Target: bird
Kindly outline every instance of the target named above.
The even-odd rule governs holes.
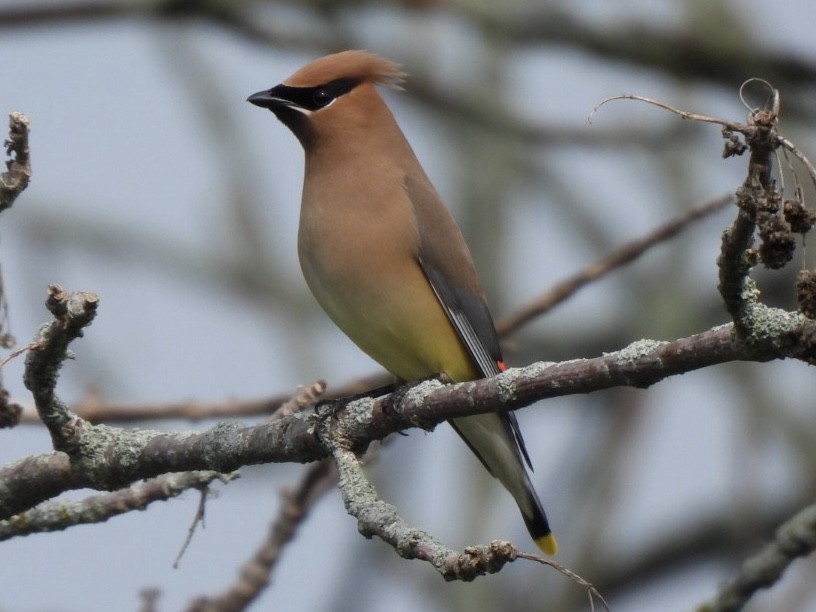
[[[454,382],[470,381],[495,375],[506,369],[497,334],[469,249],[457,224],[430,181],[394,117],[377,90],[377,85],[401,90],[406,75],[399,64],[364,50],[349,50],[317,58],[274,87],[250,95],[246,101],[272,112],[296,137],[304,149],[305,163],[298,233],[298,258],[307,285],[329,317],[354,343],[400,381],[415,381],[442,374]],[[532,539],[543,553],[555,555],[558,546],[526,468],[533,468],[514,413],[500,409],[490,413],[453,419],[448,421],[488,471],[509,491],[519,508]]]

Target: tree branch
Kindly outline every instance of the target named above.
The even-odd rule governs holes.
[[[79,501],[61,501],[45,502],[32,509],[0,522],[0,541],[14,537],[36,533],[63,530],[74,525],[106,522],[110,518],[134,510],[142,510],[155,501],[165,501],[191,488],[203,488],[216,479],[226,483],[238,477],[238,473],[226,474],[210,471],[169,473],[115,492],[91,496]]]
[[[292,398],[292,393],[283,393],[255,399],[234,399],[219,401],[198,401],[170,402],[153,404],[121,403],[115,404],[104,402],[93,391],[86,398],[70,406],[70,410],[77,416],[92,423],[104,423],[108,424],[175,419],[182,419],[192,422],[213,419],[225,419],[252,416],[270,415]],[[371,389],[386,385],[393,378],[385,373],[377,373],[338,385],[323,393],[322,397],[326,399],[337,399],[366,392]],[[19,421],[24,424],[43,424],[36,410],[33,406],[24,406]]]
[[[55,394],[59,369],[68,355],[68,346],[75,339],[81,337],[83,328],[89,325],[95,316],[98,303],[97,294],[81,292],[68,294],[59,285],[50,285],[48,289],[47,309],[56,317],[53,321],[39,330],[32,346],[27,353],[24,384],[32,392],[39,416],[50,432],[54,448],[71,454],[77,451],[80,440],[79,428],[82,423]]]
[[[430,562],[446,581],[456,580],[471,581],[482,574],[498,572],[506,563],[516,559],[516,549],[508,542],[496,541],[487,546],[469,547],[462,553],[447,548],[425,531],[408,526],[399,515],[396,508],[379,498],[375,489],[364,473],[361,463],[355,453],[345,447],[345,443],[331,432],[332,427],[326,427],[323,434],[325,443],[332,446],[332,453],[338,472],[339,486],[347,512],[356,519],[360,533],[368,539],[375,535],[392,546],[399,555],[407,559],[417,559]]]
[[[294,489],[281,492],[282,504],[278,515],[271,525],[266,539],[252,557],[241,569],[238,577],[232,585],[222,593],[212,598],[204,597],[194,600],[188,608],[188,612],[230,612],[244,610],[260,595],[270,582],[272,570],[283,552],[285,546],[292,540],[314,504],[328,489],[336,483],[336,471],[331,461],[325,459],[308,467],[299,483]]]
[[[11,207],[18,196],[27,186],[32,174],[28,141],[30,121],[28,117],[22,113],[14,111],[9,114],[9,138],[5,142],[6,153],[12,157],[6,163],[7,171],[0,174],[0,212]]]
[[[738,214],[731,227],[723,233],[721,252],[718,259],[719,275],[719,289],[727,309],[735,324],[737,333],[744,336],[750,332],[751,318],[747,310],[756,302],[758,294],[752,280],[748,276],[751,269],[758,261],[758,254],[750,250],[754,241],[754,233],[759,222],[763,245],[759,252],[766,266],[776,269],[786,264],[792,255],[793,244],[789,225],[786,232],[778,231],[785,222],[780,217],[782,197],[771,178],[773,153],[779,146],[777,130],[778,116],[778,91],[772,90],[772,108],[751,112],[748,126],[728,126],[728,131],[738,131],[744,135],[750,148],[747,179],[737,192]],[[770,225],[773,229],[773,237],[769,236]]]
[[[634,555],[622,560],[613,550],[594,557],[592,569],[588,570],[601,590],[610,598],[623,597],[649,583],[656,584],[685,563],[698,563],[701,559],[711,563],[730,564],[746,555],[747,547],[756,547],[766,534],[770,534],[789,518],[793,512],[791,508],[802,508],[804,504],[784,499],[783,508],[762,511],[754,507],[739,507],[740,516],[735,516],[734,511],[712,512],[706,516],[696,516],[694,523],[676,532],[664,533]]]
[[[429,429],[448,419],[503,409],[515,410],[545,398],[591,392],[618,386],[647,387],[667,377],[730,361],[764,361],[789,357],[811,360],[815,353],[816,323],[799,315],[758,305],[752,313],[754,334],[747,340],[736,338],[731,324],[670,342],[641,340],[621,350],[592,359],[574,360],[556,364],[539,362],[482,380],[445,386],[429,380],[411,389],[396,406],[389,407],[388,399],[360,399],[337,411],[331,423],[342,426],[344,435],[354,449],[365,449],[370,442],[413,427]],[[26,457],[0,469],[0,519],[12,516],[65,491],[85,487],[109,490],[164,473],[195,470],[232,471],[244,465],[278,462],[308,462],[327,457],[328,449],[314,434],[315,415],[310,410],[251,427],[225,422],[203,432],[172,433],[146,430],[127,431],[78,419],[75,423],[77,451],[73,456],[57,453]]]
[[[811,505],[797,514],[778,528],[774,540],[765,545],[761,551],[744,562],[738,577],[724,585],[713,601],[700,607],[698,612],[735,612],[742,609],[751,597],[760,589],[769,587],[776,583],[795,559],[805,556],[816,550],[816,505]]]
[[[361,460],[351,448],[343,432],[334,427],[329,419],[323,419],[315,431],[330,449],[337,469],[338,484],[347,512],[357,520],[358,530],[365,538],[378,537],[391,546],[403,558],[429,562],[446,581],[471,581],[480,576],[499,572],[506,564],[520,558],[531,560],[552,567],[586,589],[592,609],[594,609],[594,598],[598,598],[605,608],[609,609],[604,599],[593,585],[568,568],[540,556],[521,552],[508,541],[494,541],[487,545],[467,546],[462,553],[446,547],[424,530],[409,526],[399,514],[397,508],[381,499],[373,485],[365,474]]]
[[[713,200],[697,207],[657,228],[643,237],[628,242],[598,261],[586,266],[573,275],[563,280],[521,309],[499,321],[497,325],[498,332],[502,336],[512,333],[534,318],[542,315],[569,298],[584,286],[635,260],[652,247],[674,237],[691,223],[721,209],[732,201],[732,196],[728,195]]]

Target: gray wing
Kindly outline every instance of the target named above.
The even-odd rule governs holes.
[[[420,250],[418,257],[420,265],[457,334],[482,377],[492,376],[501,372],[504,366],[497,333],[473,265],[469,251],[458,227],[431,185],[406,176],[405,184],[406,192],[415,208],[421,239]],[[520,457],[532,469],[531,462],[515,416],[512,412],[498,411],[500,418],[507,435],[513,440]],[[488,470],[492,471],[476,449],[468,444]]]

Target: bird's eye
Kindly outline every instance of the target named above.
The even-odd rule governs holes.
[[[336,98],[325,88],[321,87],[314,90],[313,97],[313,102],[318,108],[322,108],[326,106],[332,102]]]

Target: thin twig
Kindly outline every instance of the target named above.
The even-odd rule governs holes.
[[[605,599],[594,585],[576,573],[565,566],[550,559],[547,559],[536,554],[528,553],[521,551],[517,551],[516,556],[551,567],[575,582],[586,590],[589,600],[590,610],[594,611],[595,607],[594,603],[596,599],[600,601],[606,611],[610,612],[610,607]]]
[[[206,486],[199,487],[199,502],[191,524],[188,529],[187,535],[176,557],[172,566],[174,569],[178,569],[180,562],[188,547],[199,524],[204,528],[205,513],[208,490]]]
[[[219,401],[199,401],[169,402],[153,404],[121,403],[114,404],[101,401],[97,394],[89,393],[83,400],[70,406],[71,411],[77,416],[90,423],[132,423],[142,421],[171,420],[180,419],[195,422],[203,420],[232,419],[239,417],[269,415],[280,409],[283,404],[292,398],[291,393],[282,393],[256,399],[234,399]],[[384,373],[379,373],[353,380],[324,392],[321,397],[325,399],[332,399],[346,397],[385,385],[393,378]],[[20,421],[25,424],[42,424],[34,406],[25,406]]]
[[[498,322],[497,327],[500,335],[506,335],[514,332],[533,319],[547,312],[576,293],[581,288],[614,270],[638,258],[650,248],[674,237],[691,223],[717,211],[733,201],[733,196],[725,195],[699,206],[657,228],[648,234],[625,244],[601,259],[585,267],[572,276],[563,280],[521,309],[503,318]]]
[[[299,387],[297,393],[284,403],[273,413],[269,416],[269,420],[279,419],[302,411],[306,408],[315,404],[323,395],[327,387],[326,381],[318,380],[310,385]]]
[[[142,510],[156,501],[164,501],[176,496],[191,488],[201,488],[216,479],[226,483],[238,477],[238,473],[224,474],[212,471],[198,471],[165,474],[114,492],[94,495],[78,501],[50,501],[41,504],[32,509],[0,522],[0,541],[30,534],[63,530],[76,525],[98,523],[104,522],[113,517],[135,510]]]
[[[29,350],[38,348],[41,346],[40,343],[35,341],[27,344],[12,351],[0,360],[0,370],[4,367],[11,361],[22,354]]]
[[[281,491],[281,506],[278,516],[271,524],[265,540],[247,563],[241,568],[235,581],[223,592],[212,598],[204,597],[196,599],[188,608],[188,612],[235,612],[246,609],[264,590],[270,583],[272,571],[280,558],[286,546],[295,536],[299,528],[316,502],[336,483],[337,473],[331,460],[325,459],[308,467],[295,489]]]
[[[805,166],[812,181],[816,186],[816,166],[790,141],[786,138],[780,135],[777,135],[777,141],[785,150],[789,151]]]
[[[705,115],[682,110],[663,102],[648,97],[632,94],[622,94],[608,97],[602,100],[594,106],[587,118],[589,124],[592,124],[595,115],[600,108],[610,102],[616,100],[632,100],[644,102],[662,109],[667,110],[677,115],[682,119],[710,123],[718,124],[735,131],[739,131],[743,124]]]

